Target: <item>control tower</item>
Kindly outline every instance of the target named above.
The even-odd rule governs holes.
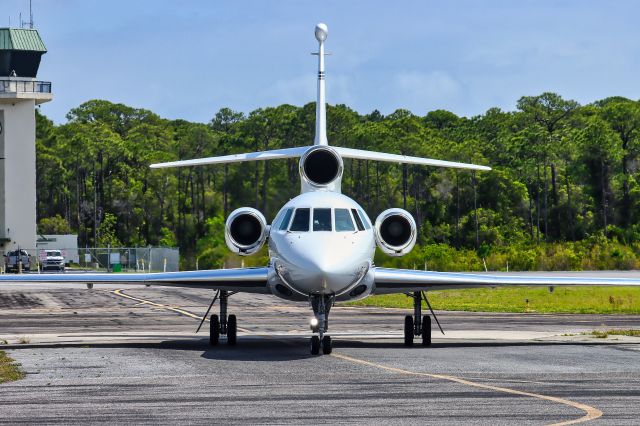
[[[41,57],[47,50],[37,30],[29,29],[0,28],[0,250],[4,253],[17,248],[36,249],[36,168],[35,145],[35,106],[52,100],[51,83],[36,80]]]

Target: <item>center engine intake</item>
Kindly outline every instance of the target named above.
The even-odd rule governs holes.
[[[343,171],[343,162],[341,157],[335,150],[328,146],[314,146],[305,152],[300,159],[300,172],[302,179],[303,192],[305,191],[323,188],[340,191],[340,184]]]
[[[240,255],[247,256],[256,253],[264,244],[268,236],[268,232],[266,220],[262,214],[258,210],[248,207],[245,207],[234,210],[229,216],[225,225],[225,240],[227,245],[231,251]]]
[[[379,248],[385,253],[392,256],[402,256],[410,252],[416,243],[417,235],[417,229],[415,221],[409,212],[398,208],[393,208],[383,211],[377,218],[375,222],[375,232],[376,242]]]

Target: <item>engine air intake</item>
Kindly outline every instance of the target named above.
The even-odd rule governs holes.
[[[327,187],[341,177],[343,169],[342,159],[334,150],[329,147],[313,147],[303,155],[300,161],[301,165],[300,168],[303,179],[315,187]]]
[[[416,243],[417,235],[417,231],[415,222],[413,218],[409,213],[402,209],[388,209],[379,215],[375,224],[375,231],[376,241],[380,249],[387,254],[394,256],[401,256],[410,252]]]
[[[257,217],[250,214],[245,214],[243,215],[237,216],[230,226],[230,233],[234,241],[241,245],[247,246],[253,244],[261,237],[262,231],[262,225]]]
[[[244,207],[233,211],[227,220],[225,228],[225,239],[228,246],[232,252],[242,255],[249,255],[258,251],[262,246],[266,240],[267,234],[267,227],[265,218],[258,210],[248,207]]]
[[[412,231],[411,224],[405,217],[398,215],[393,215],[384,219],[380,226],[381,237],[385,242],[391,246],[401,246],[405,244],[410,240]]]

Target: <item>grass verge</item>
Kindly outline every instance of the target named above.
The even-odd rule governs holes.
[[[625,336],[640,337],[640,330],[636,329],[616,329],[612,330],[601,331],[595,330],[590,333],[589,334],[597,338],[606,338],[611,335],[621,336]]]
[[[552,293],[547,287],[504,287],[499,288],[429,291],[428,296],[434,309],[441,310],[473,311],[484,312],[517,312],[612,314],[640,314],[640,288],[635,287],[556,287]],[[412,308],[412,299],[401,294],[373,296],[359,301],[347,303],[348,305],[388,307],[395,308]]]
[[[24,377],[24,373],[19,369],[19,365],[11,358],[7,356],[5,352],[0,351],[0,383],[18,380]]]

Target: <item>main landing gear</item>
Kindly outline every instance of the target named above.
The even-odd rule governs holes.
[[[228,315],[227,313],[228,299],[230,295],[227,290],[220,290],[212,302],[211,307],[219,296],[220,315],[212,314],[210,318],[210,334],[209,341],[210,345],[214,346],[218,344],[221,335],[226,335],[227,344],[234,345],[237,343],[237,319],[235,315]]]
[[[442,333],[445,334],[436,316],[432,309],[426,296],[423,292],[417,291],[407,295],[413,299],[414,305],[414,314],[405,316],[404,327],[404,342],[405,346],[413,346],[414,340],[414,336],[421,336],[422,342],[422,346],[430,346],[432,342],[431,335],[431,317],[427,315],[422,316],[422,299],[426,302],[438,325]]]
[[[322,353],[327,355],[332,352],[332,342],[331,337],[325,334],[328,329],[328,318],[330,310],[334,302],[334,295],[310,295],[310,303],[313,309],[314,317],[311,321],[311,331],[318,334],[311,337],[310,346],[310,351],[312,355],[318,355],[322,348]]]

